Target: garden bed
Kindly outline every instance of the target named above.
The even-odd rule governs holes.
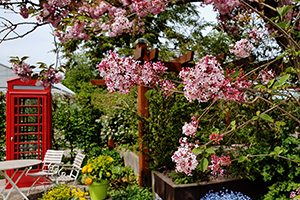
[[[248,196],[252,199],[257,199],[261,196],[267,193],[268,189],[267,185],[261,178],[257,178],[254,182],[248,179],[243,179],[235,178],[220,180],[205,182],[196,183],[188,184],[176,184],[172,182],[172,180],[161,173],[156,171],[152,171],[153,186],[154,192],[160,197],[164,200],[199,200],[200,198],[205,196],[205,194],[212,190],[215,192],[219,191],[225,188],[232,191],[236,192],[240,192]]]

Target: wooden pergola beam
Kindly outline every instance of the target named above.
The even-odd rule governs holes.
[[[191,51],[187,53],[171,61],[171,62],[176,63],[182,64],[192,61],[194,56],[194,52],[192,51]]]

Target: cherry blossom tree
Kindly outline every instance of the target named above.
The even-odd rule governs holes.
[[[218,24],[225,32],[233,37],[236,42],[231,45],[230,50],[237,60],[250,57],[260,50],[260,45],[267,40],[277,43],[281,49],[280,54],[263,57],[255,63],[248,62],[248,68],[230,67],[235,61],[227,59],[227,65],[208,55],[200,59],[193,68],[184,68],[179,74],[180,81],[166,79],[167,68],[161,63],[140,63],[130,58],[121,57],[112,51],[97,67],[111,92],[119,91],[127,94],[132,86],[139,85],[162,90],[164,94],[170,98],[173,92],[182,93],[188,101],[195,101],[211,103],[200,116],[193,117],[191,122],[184,125],[183,130],[184,137],[179,141],[180,145],[172,158],[176,163],[176,170],[191,175],[196,167],[201,164],[203,171],[210,169],[213,174],[223,173],[222,166],[227,166],[233,161],[242,162],[256,155],[242,155],[241,157],[232,159],[226,155],[216,156],[214,150],[208,147],[223,141],[226,136],[242,128],[257,120],[265,120],[273,124],[274,121],[270,115],[271,111],[278,110],[297,122],[300,123],[299,119],[292,114],[290,110],[286,110],[280,107],[288,100],[293,101],[298,105],[300,104],[296,96],[300,78],[299,60],[300,48],[299,44],[300,16],[298,0],[207,0],[200,1],[190,0],[175,0],[171,2],[164,0],[128,0],[92,1],[62,0],[40,1],[36,3],[29,1],[21,1],[1,0],[0,6],[18,13],[24,17],[35,16],[37,21],[33,28],[26,33],[27,34],[35,28],[49,22],[55,29],[54,35],[62,42],[74,39],[88,40],[91,34],[108,34],[111,38],[123,34],[138,34],[143,32],[144,19],[147,14],[157,15],[174,4],[184,4],[188,7],[189,3],[200,2],[202,6],[212,4],[218,13]],[[208,143],[189,142],[188,137],[196,140],[198,124],[201,119],[213,104],[219,100],[234,101],[243,104],[255,103],[258,99],[266,102],[271,105],[244,123],[236,125],[234,121],[229,124],[230,129],[211,133]],[[51,70],[33,77],[30,67],[24,60],[14,59],[14,71],[25,80],[29,78],[37,78],[40,84],[47,86],[46,79],[56,83],[60,78]],[[3,28],[0,33],[5,33],[1,42],[24,36],[20,35],[14,36],[16,28],[23,24],[14,24],[4,18]],[[281,155],[282,151],[279,146],[267,154],[255,156],[273,156],[294,161]],[[272,68],[274,63],[280,63],[281,68]],[[211,162],[210,166],[206,155],[211,155]],[[250,30],[249,23],[257,20]],[[269,98],[264,97],[269,94]]]

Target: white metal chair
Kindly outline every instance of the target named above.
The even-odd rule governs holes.
[[[29,173],[31,169],[31,168],[26,172],[26,176],[31,176],[34,180],[34,182],[29,189],[27,195],[29,195],[32,188],[36,183],[39,183],[43,185],[46,192],[47,185],[48,186],[49,186],[55,182],[58,175],[59,167],[60,163],[61,164],[64,151],[58,150],[47,150],[47,151],[42,162],[42,170],[38,172]]]
[[[85,157],[85,155],[81,153],[77,153],[77,154],[74,161],[72,165],[60,165],[62,166],[59,171],[58,173],[59,175],[56,181],[57,184],[61,182],[63,183],[72,182],[73,180],[73,184],[71,185],[75,185],[76,181],[81,170],[82,169],[81,166]],[[71,171],[68,173],[67,175],[67,171]]]

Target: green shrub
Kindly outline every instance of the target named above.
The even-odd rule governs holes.
[[[60,184],[50,189],[42,196],[42,200],[80,200],[87,199],[84,197],[88,195],[88,193],[83,191],[78,188],[75,188],[75,186],[69,186],[64,184]]]
[[[153,199],[153,195],[149,188],[143,188],[136,185],[131,185],[126,188],[126,190],[113,190],[109,191],[109,193],[112,199],[117,200],[151,200]]]

